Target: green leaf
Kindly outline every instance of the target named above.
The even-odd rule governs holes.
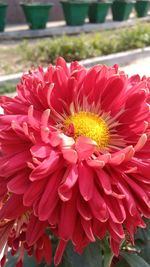
[[[122,252],[120,253],[121,255],[127,262],[131,267],[150,267],[150,265],[142,258],[136,254],[132,254],[128,252],[129,253],[125,252]]]
[[[114,265],[112,266],[117,267],[130,267],[130,265],[123,259],[121,260],[117,263]]]
[[[23,264],[24,263],[23,267],[30,267],[28,266],[33,267],[38,267],[38,265],[35,259],[33,258],[35,257],[30,257],[26,255],[25,254],[24,260]],[[9,253],[8,257],[8,261],[5,267],[13,267],[15,266],[18,259],[18,255],[16,256],[11,256],[11,253]]]
[[[139,255],[143,258],[144,258],[144,260],[150,264],[150,220],[145,221],[147,222],[147,227],[144,229],[138,229],[135,239],[135,245],[139,247],[140,251]]]
[[[113,257],[113,253],[112,255],[111,251],[104,251],[104,260],[103,267],[107,267],[111,266],[112,259]]]
[[[75,253],[71,244],[70,242],[68,246],[66,251],[68,259],[70,263],[70,267],[103,267],[102,262],[102,254],[100,244],[99,242],[94,242],[96,243],[92,243],[89,245],[88,246],[81,255],[79,255],[76,253]]]

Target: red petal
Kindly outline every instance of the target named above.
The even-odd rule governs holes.
[[[89,204],[91,208],[91,210],[95,218],[96,218],[100,221],[103,222],[107,221],[107,220],[109,216],[107,209],[107,208],[106,204],[104,200],[100,194],[97,190],[96,187],[95,188],[92,199],[89,202]]]
[[[45,180],[35,181],[37,182],[32,182],[29,187],[25,193],[23,198],[23,202],[25,206],[31,206],[37,199],[38,198],[39,198],[45,187],[47,181],[44,179]]]
[[[9,176],[18,171],[25,168],[27,165],[27,161],[29,161],[31,157],[29,151],[24,151],[22,152],[12,156],[6,157],[2,157],[4,158],[0,159],[0,176],[5,176],[5,177]]]
[[[62,200],[62,201],[66,201],[69,200],[72,194],[73,193],[69,193],[70,189],[74,186],[78,178],[78,172],[77,167],[78,166],[74,165],[69,168],[69,166],[64,176],[63,180],[65,180],[62,185],[58,188],[58,192],[60,197]]]
[[[1,210],[0,208],[0,219],[16,219],[22,215],[27,209],[27,208],[23,206],[23,203],[22,196],[16,195],[12,195],[5,204],[2,208]]]
[[[78,197],[77,202],[77,208],[80,214],[85,220],[89,220],[92,219],[92,213],[91,215],[90,206],[89,208],[88,203],[83,200],[82,197]]]
[[[120,242],[116,242],[112,237],[110,240],[110,245],[113,252],[116,257],[120,256],[119,255],[120,247]]]
[[[28,188],[30,184],[28,177],[29,176],[28,172],[25,171],[27,170],[22,170],[20,173],[16,174],[16,176],[9,181],[7,185],[7,187],[9,191],[14,193],[17,194],[21,194],[25,193]]]
[[[50,177],[49,176],[49,181],[47,181],[47,184],[42,196],[39,203],[38,211],[39,219],[43,221],[43,220],[47,220],[55,208],[57,204],[58,200],[59,199],[57,190],[58,188],[59,182],[60,184],[61,175],[60,170],[58,173],[58,171],[55,173]]]
[[[80,192],[82,196],[84,199],[84,200],[88,201],[92,198],[93,194],[94,186],[94,173],[92,169],[86,165],[85,165],[81,162],[79,165],[79,186]]]
[[[45,177],[50,175],[51,173],[55,171],[57,164],[58,166],[59,160],[59,155],[53,151],[52,151],[49,157],[47,158],[39,165],[33,170],[30,176],[30,180],[33,181],[39,180],[45,178]]]
[[[122,224],[117,224],[110,220],[109,219],[108,230],[110,233],[111,237],[117,241],[121,241],[119,240],[124,239],[125,236]]]
[[[69,148],[66,148],[62,149],[63,156],[65,160],[66,160],[70,163],[72,164],[76,164],[78,157],[77,152],[73,149]]]
[[[95,150],[96,146],[97,146],[96,142],[86,137],[82,136],[78,138],[75,145],[76,149],[78,153],[78,158],[79,156],[80,160],[87,159],[92,155]]]
[[[28,245],[31,246],[36,243],[36,242],[43,234],[45,230],[47,223],[45,222],[40,222],[36,216],[32,215],[29,222],[27,229],[26,238]]]
[[[60,264],[58,263],[60,263],[65,249],[67,244],[68,243],[62,240],[60,240],[59,245],[57,247],[54,258],[54,263],[56,266]]]
[[[48,157],[50,155],[51,149],[50,147],[45,145],[46,144],[40,143],[37,144],[33,146],[32,147],[30,150],[33,157],[42,158]]]
[[[104,171],[101,169],[96,171],[97,175],[98,178],[102,186],[102,187],[106,194],[111,194],[112,192],[112,190],[110,178],[108,174]]]
[[[84,230],[88,238],[92,243],[93,241],[94,243],[95,239],[92,229],[92,225],[91,221],[86,221],[83,219],[81,219],[81,222]]]
[[[44,257],[46,261],[47,264],[50,264],[52,260],[52,247],[51,242],[48,236],[46,235],[43,236],[44,242],[44,248],[43,246]]]
[[[71,239],[75,228],[76,220],[77,209],[76,208],[76,195],[74,191],[72,199],[68,201],[63,203],[61,207],[60,221],[58,226],[59,228],[59,235],[62,239],[67,241],[67,240]]]
[[[124,206],[122,202],[122,200],[114,198],[108,198],[108,195],[105,199],[109,213],[113,221],[113,222],[118,223],[122,223],[124,222],[126,218],[126,214]]]

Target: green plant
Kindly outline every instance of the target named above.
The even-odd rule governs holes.
[[[143,47],[150,45],[150,29],[148,24],[142,24],[129,29],[124,29],[113,31],[108,31],[99,33],[91,34],[83,34],[79,36],[67,36],[59,37],[51,39],[46,39],[39,41],[37,41],[35,45],[31,45],[27,42],[24,43],[21,50],[23,50],[24,60],[31,60],[31,57],[33,62],[37,62],[37,64],[44,63],[54,62],[57,56],[62,56],[68,61],[76,60],[80,60],[92,57],[109,54],[122,51]]]
[[[30,4],[34,3],[34,0],[21,0],[21,3],[24,4]]]
[[[5,83],[7,84],[1,85],[0,86],[0,95],[8,93],[11,93],[15,91],[15,84]]]
[[[17,72],[25,71],[30,68],[30,66],[46,65],[55,62],[56,57],[62,56],[69,62],[73,60],[80,60],[93,57],[110,54],[118,52],[130,50],[142,47],[150,46],[150,28],[148,23],[140,23],[135,26],[128,29],[127,28],[116,30],[103,31],[97,33],[83,34],[76,36],[64,36],[60,37],[48,38],[40,40],[35,40],[31,42],[27,40],[13,46],[10,51],[9,47],[0,49],[0,64],[1,66],[0,75]],[[9,64],[9,60],[10,56],[14,64]]]
[[[82,2],[80,3],[87,2],[91,2],[95,0],[61,0],[64,2],[71,2],[75,3],[78,2],[76,3]]]

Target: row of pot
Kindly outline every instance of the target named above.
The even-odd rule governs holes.
[[[65,19],[67,24],[68,25],[83,25],[87,16],[88,16],[91,23],[103,23],[107,15],[109,8],[111,7],[113,19],[115,21],[121,21],[129,19],[130,14],[133,10],[134,5],[135,7],[136,13],[138,17],[143,17],[147,15],[149,8],[150,4],[149,0],[137,0],[136,2],[133,0],[130,1],[126,0],[116,0],[112,2],[109,0],[102,0],[98,2],[92,2],[84,0],[84,1],[78,0],[80,1],[65,1],[61,1]],[[34,3],[30,4],[20,4],[23,10],[28,24],[29,24],[30,29],[41,29],[45,28],[48,20],[49,12],[53,5],[52,3],[46,4],[41,4]],[[0,4],[0,31],[4,31],[6,16],[7,4]]]
[[[85,2],[78,2],[78,3],[71,1],[73,2],[64,1],[62,2],[64,14],[67,25],[83,25],[85,21],[85,19],[88,15],[89,21],[91,23],[101,23],[105,22],[106,17],[108,13],[109,8],[111,7],[112,15],[114,21],[121,21],[128,20],[130,15],[133,10],[134,6],[136,13],[137,17],[143,17],[147,16],[148,11],[150,7],[150,1],[148,0],[136,0],[138,1],[132,0],[113,0],[115,1],[107,0],[98,0],[100,1],[89,3]]]

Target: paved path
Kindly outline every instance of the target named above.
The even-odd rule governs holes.
[[[5,40],[20,40],[24,38],[31,38],[29,39],[37,38],[53,36],[61,35],[65,34],[69,35],[70,34],[78,34],[82,32],[88,33],[89,32],[93,32],[110,29],[115,29],[125,27],[130,27],[134,25],[139,21],[150,21],[150,15],[147,16],[147,17],[135,19],[136,18],[132,17],[127,21],[120,21],[122,22],[113,21],[108,16],[108,18],[105,23],[96,24],[88,23],[88,20],[84,25],[80,26],[67,26],[64,21],[54,22],[49,22],[46,29],[38,30],[29,30],[27,24],[26,25],[22,25],[12,26],[6,27],[5,32],[1,32],[0,35],[0,40],[1,42]]]
[[[150,77],[150,57],[148,57],[146,58],[132,61],[129,65],[122,67],[123,70],[130,76],[135,74],[139,74],[141,76],[145,75]]]

